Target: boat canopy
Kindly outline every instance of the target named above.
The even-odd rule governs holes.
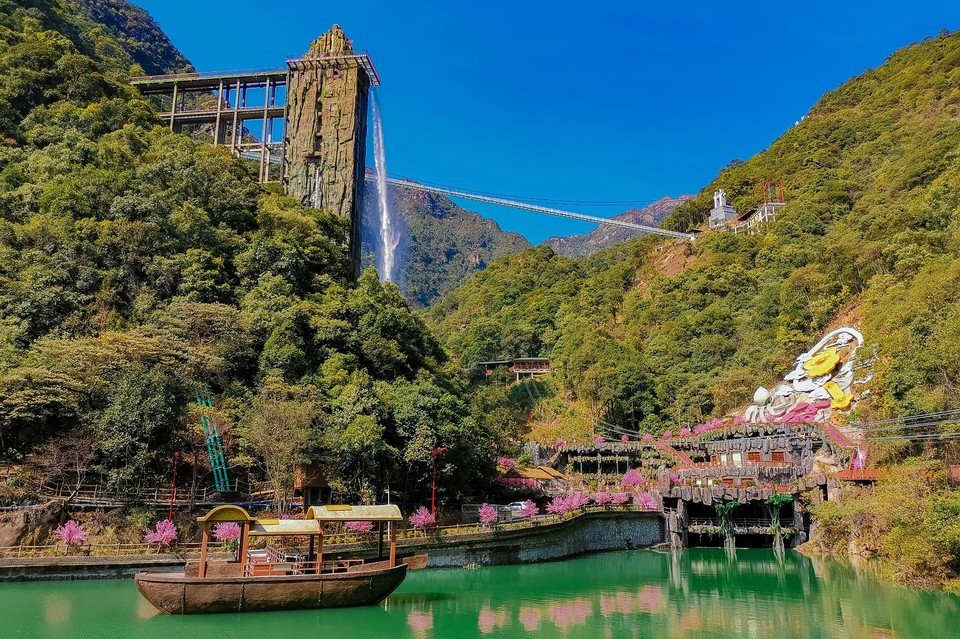
[[[215,507],[202,517],[198,517],[197,521],[202,522],[252,522],[254,520],[245,509],[239,506],[227,504]]]
[[[314,535],[321,534],[321,529],[320,524],[317,520],[267,519],[257,519],[252,523],[249,534],[252,536],[285,536],[292,535],[297,536]]]
[[[340,505],[310,506],[305,515],[306,520],[314,520],[318,522],[338,522],[361,521],[381,522],[386,521],[402,521],[403,517],[398,506],[393,504],[367,505],[362,506]]]

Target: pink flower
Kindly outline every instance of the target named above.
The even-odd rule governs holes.
[[[78,546],[82,544],[86,541],[87,534],[82,525],[76,521],[71,519],[64,524],[56,528],[54,534],[58,540],[65,543],[69,546]]]
[[[594,438],[594,442],[597,444],[603,443],[605,441],[603,437],[601,436],[595,436]]]
[[[490,525],[496,522],[498,518],[498,513],[496,508],[487,503],[481,505],[478,511],[480,523],[484,525]]]
[[[567,441],[566,440],[561,438],[557,438],[555,442],[555,446],[558,447],[562,447],[567,445]]]
[[[687,436],[691,434],[691,429],[688,427],[682,427],[679,432],[680,437],[681,436]]]
[[[612,502],[612,497],[610,493],[604,492],[600,492],[593,496],[593,502],[599,505],[604,505],[608,504]]]
[[[662,434],[662,439],[665,440],[671,439],[673,436],[673,434],[672,430],[667,429],[669,430],[664,431],[663,436]]]
[[[629,438],[628,435],[624,434],[622,435],[621,436],[621,442],[625,443],[629,442]]]
[[[436,522],[435,515],[433,514],[423,506],[421,506],[409,517],[409,521],[415,529],[420,529],[434,526]]]
[[[572,509],[566,497],[557,496],[553,498],[546,507],[547,514],[548,513],[561,516],[568,514]]]
[[[655,440],[653,435],[649,433],[645,433],[644,435],[643,433],[642,440],[645,441],[651,441]]]
[[[709,430],[706,424],[698,424],[694,429],[694,434],[698,434],[697,435],[705,433]]]
[[[524,503],[522,508],[518,511],[518,515],[525,518],[533,517],[539,515],[539,509],[533,501],[527,499]]]
[[[621,477],[621,484],[625,486],[636,486],[644,483],[644,479],[636,469],[631,468]]]
[[[156,523],[154,530],[146,529],[145,542],[149,544],[156,544],[168,547],[176,539],[177,533],[177,528],[171,520],[165,519]]]
[[[586,493],[576,492],[567,496],[567,500],[572,510],[582,508],[590,503],[590,496]]]
[[[238,540],[241,535],[241,528],[236,522],[221,522],[216,525],[214,529],[214,537],[217,541],[224,542],[230,542]]]
[[[658,510],[658,503],[656,497],[649,492],[644,492],[637,496],[635,503],[643,509],[646,510]]]
[[[362,534],[373,532],[373,523],[369,521],[351,521],[346,523],[346,528],[348,532]]]
[[[611,499],[611,503],[615,505],[622,505],[628,503],[630,500],[630,495],[625,492],[617,492],[612,495]]]
[[[508,470],[517,466],[516,460],[510,458],[504,457],[497,457],[497,466],[505,470]]]

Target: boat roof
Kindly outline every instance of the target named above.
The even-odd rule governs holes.
[[[394,504],[386,504],[384,505],[365,505],[361,506],[341,505],[311,506],[304,515],[306,519],[320,522],[335,521],[345,522],[350,521],[402,521],[403,517],[398,506]]]
[[[254,520],[245,509],[239,506],[230,504],[226,504],[214,508],[205,515],[197,518],[198,522],[237,522],[244,521],[248,522]]]
[[[249,535],[254,536],[315,535],[322,533],[321,526],[317,520],[305,519],[300,519],[296,520],[290,519],[257,519],[252,523]]]

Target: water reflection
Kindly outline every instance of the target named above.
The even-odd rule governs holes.
[[[473,570],[447,570],[414,572],[384,607],[335,610],[186,617],[172,617],[150,613],[130,582],[27,584],[0,584],[0,608],[3,612],[4,637],[147,637],[155,639],[218,635],[307,636],[321,632],[326,636],[438,639],[449,637],[585,638],[656,637],[660,639],[768,638],[787,639],[928,639],[956,636],[956,622],[960,617],[960,599],[951,595],[906,590],[878,583],[870,571],[832,560],[811,560],[791,552],[780,558],[770,551],[738,550],[735,561],[717,549],[677,553],[631,552],[604,555],[566,562]]]

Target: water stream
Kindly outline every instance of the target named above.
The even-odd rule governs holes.
[[[170,617],[157,612],[139,595],[132,581],[0,583],[0,636],[5,639],[68,638],[72,639],[244,637],[252,638],[349,637],[360,639],[765,639],[944,639],[957,636],[960,596],[911,590],[879,582],[868,572],[834,560],[812,560],[791,551],[779,559],[769,550],[739,549],[735,560],[727,557],[722,549],[689,549],[678,554],[637,551],[604,554],[570,561],[493,568],[428,570],[411,573],[401,587],[380,606],[340,609]]]
[[[375,249],[376,263],[381,281],[394,281],[397,251],[400,241],[399,221],[396,217],[389,204],[383,128],[379,99],[374,88],[371,93],[375,168],[376,172],[376,186],[379,217],[379,230]]]

